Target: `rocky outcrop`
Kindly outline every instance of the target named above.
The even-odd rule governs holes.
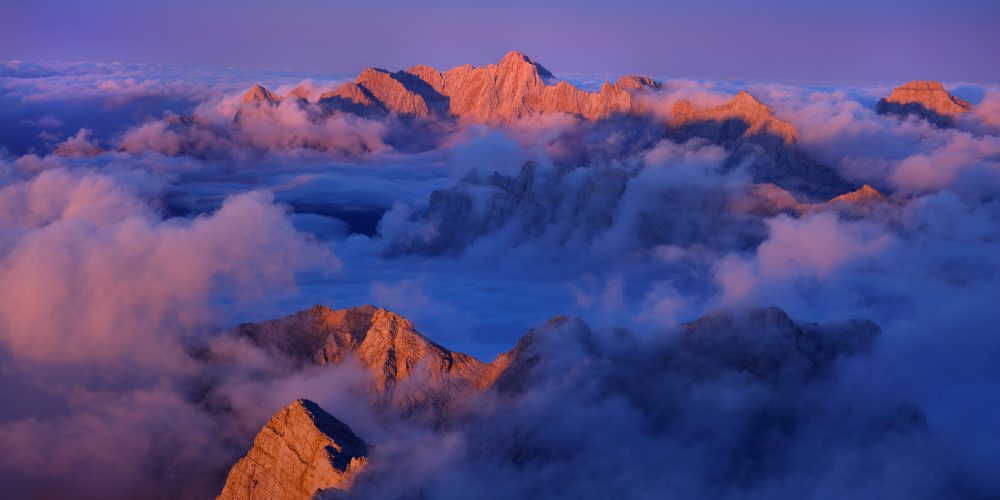
[[[307,500],[324,491],[349,489],[354,479],[366,466],[370,447],[346,425],[309,400],[297,400],[274,415],[257,435],[249,452],[232,467],[218,500],[264,499]]]
[[[875,110],[880,114],[913,115],[919,116],[938,126],[948,126],[953,125],[955,116],[971,110],[973,105],[966,101],[949,94],[941,83],[934,81],[913,81],[894,89],[890,96],[879,100]]]

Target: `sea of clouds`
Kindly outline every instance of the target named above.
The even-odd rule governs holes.
[[[814,85],[761,82],[669,80],[648,102],[650,118],[594,123],[556,115],[520,120],[504,128],[326,113],[316,104],[285,100],[276,106],[239,110],[243,91],[259,80],[280,95],[301,84],[312,100],[344,79],[321,75],[131,65],[0,62],[0,403],[0,481],[14,498],[42,496],[200,498],[218,493],[225,472],[271,413],[298,397],[311,397],[382,450],[385,482],[360,491],[385,496],[420,490],[434,497],[463,497],[468,488],[486,496],[627,494],[631,496],[800,497],[996,497],[1000,487],[993,470],[1000,457],[1000,330],[1000,87],[962,82],[947,85],[977,106],[949,129],[919,119],[876,115],[874,105],[893,85]],[[367,408],[356,368],[301,368],[231,339],[227,332],[238,323],[276,318],[318,303],[337,308],[373,303],[404,315],[435,342],[488,361],[554,315],[579,316],[607,346],[596,355],[567,342],[549,348],[576,369],[512,402],[492,402],[474,424],[442,431],[398,421],[384,423]],[[649,375],[663,383],[664,412],[684,415],[673,430],[650,437],[646,411],[587,382],[639,378],[646,348],[615,347],[614,328],[625,327],[646,347],[664,341],[678,325],[712,311],[777,306],[800,321],[870,318],[883,329],[871,352],[835,367],[833,376],[801,387],[776,389],[747,380],[690,381],[670,370]],[[698,138],[680,144],[663,136],[673,103],[683,98],[702,106],[721,104],[740,89],[748,90],[799,131],[799,148],[857,185],[868,183],[893,196],[891,206],[857,217],[831,210],[763,216],[733,208],[751,180],[743,165],[724,169],[726,149]],[[727,477],[710,464],[732,457],[746,424],[789,403],[804,429],[773,445],[785,460],[747,477]],[[926,433],[868,436],[866,417],[906,403],[926,418]],[[533,436],[541,456],[559,455],[518,468],[488,455],[483,442],[503,442],[513,436]],[[428,211],[434,192],[467,202],[466,210]],[[497,185],[521,182],[516,200]],[[206,348],[227,362],[205,363]]]

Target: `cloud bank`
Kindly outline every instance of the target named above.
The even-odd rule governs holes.
[[[315,100],[335,82],[312,75],[265,74],[282,95],[299,87],[307,100],[244,106],[241,93],[261,76],[193,70],[173,78],[163,68],[7,63],[0,72],[3,108],[27,132],[4,129],[0,167],[0,422],[0,475],[14,497],[53,496],[200,498],[218,493],[225,473],[273,411],[300,397],[313,398],[377,447],[371,482],[359,484],[358,497],[418,492],[434,499],[471,491],[486,496],[704,496],[735,498],[787,496],[920,498],[997,496],[997,384],[994,297],[1000,295],[1000,150],[998,88],[981,85],[982,99],[951,128],[934,127],[920,118],[877,115],[873,104],[888,88],[673,80],[644,101],[649,117],[591,122],[560,114],[521,119],[503,127],[326,112]],[[462,419],[441,427],[379,411],[357,366],[304,367],[230,335],[232,325],[275,317],[319,303],[347,307],[370,302],[401,312],[438,343],[489,360],[556,314],[584,319],[553,330],[537,383],[522,392],[481,395],[463,403]],[[703,137],[678,138],[669,128],[675,103],[685,98],[698,107],[720,105],[744,87],[796,129],[798,149],[858,186],[869,183],[888,197],[833,203],[753,180],[756,162],[772,154],[759,145],[718,143]],[[770,354],[761,331],[779,335],[787,325],[740,329],[710,345],[686,345],[678,325],[713,311],[741,311],[775,305],[799,322],[871,318],[882,330],[869,346],[824,361],[821,375],[804,377],[790,360],[783,381],[757,379],[732,364],[739,353]]]

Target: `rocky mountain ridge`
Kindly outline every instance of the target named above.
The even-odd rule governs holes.
[[[496,64],[478,67],[467,64],[442,72],[430,66],[418,65],[406,70],[392,72],[381,68],[369,68],[362,71],[354,81],[345,83],[319,97],[318,103],[327,110],[367,115],[388,113],[416,117],[449,116],[468,121],[497,123],[544,113],[565,113],[587,119],[602,119],[618,114],[630,114],[637,110],[636,96],[659,88],[660,84],[648,76],[626,75],[613,84],[606,81],[598,92],[585,91],[557,78],[548,70],[521,52],[511,51]],[[257,84],[244,97],[244,104],[274,104],[282,99]]]
[[[550,71],[521,52],[511,50],[498,63],[479,67],[466,64],[442,72],[430,66],[418,65],[406,70],[390,71],[379,68],[369,68],[361,71],[354,81],[344,83],[318,97],[317,104],[327,112],[343,112],[366,116],[390,114],[417,118],[450,117],[469,122],[486,123],[501,123],[530,116],[549,113],[564,113],[586,119],[602,119],[617,115],[629,115],[639,111],[638,96],[660,88],[660,83],[647,76],[625,75],[614,83],[605,82],[597,92],[588,92],[554,76]],[[286,96],[277,95],[258,83],[243,95],[242,102],[245,106],[273,106],[288,98],[306,100],[306,93],[297,87]]]
[[[838,359],[868,352],[879,333],[878,326],[867,320],[814,323],[796,321],[777,308],[716,312],[680,326],[676,332],[641,348],[629,333],[620,331],[610,337],[599,334],[578,319],[558,317],[524,335],[513,348],[487,364],[437,345],[413,329],[412,323],[392,312],[370,306],[336,310],[317,306],[281,319],[241,326],[239,332],[262,348],[274,350],[313,364],[345,362],[350,355],[369,371],[375,391],[400,391],[396,382],[415,375],[414,366],[428,366],[430,377],[422,381],[452,398],[488,393],[512,399],[586,368],[592,383],[606,385],[641,408],[650,402],[645,385],[663,376],[670,380],[709,381],[732,371],[779,390],[797,387],[827,375]],[[300,400],[279,411],[262,429],[249,453],[232,468],[220,499],[256,497],[306,499],[325,491],[346,490],[363,477],[372,447],[313,402]],[[659,409],[654,406],[647,408],[655,422]],[[455,392],[454,380],[468,392]],[[623,365],[620,355],[633,361]],[[525,452],[524,444],[510,443]]]

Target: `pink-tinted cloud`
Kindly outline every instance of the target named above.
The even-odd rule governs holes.
[[[169,155],[179,155],[240,157],[263,152],[291,152],[303,149],[319,150],[346,156],[355,157],[386,152],[392,149],[384,143],[388,127],[381,122],[341,113],[323,114],[317,104],[301,103],[289,98],[275,105],[236,105],[234,96],[227,96],[209,105],[202,105],[191,120],[173,117],[147,123],[127,131],[120,140],[120,147],[131,154],[153,152]]]
[[[251,297],[263,291],[262,286],[291,286],[295,269],[321,256],[293,228],[280,207],[272,205],[268,194],[250,193],[230,198],[218,212],[189,221],[161,221],[134,197],[107,178],[53,171],[21,184],[6,187],[0,194],[0,206],[23,208],[6,212],[8,222],[24,228],[8,246],[0,261],[0,280],[6,284],[1,292],[0,339],[16,357],[44,363],[86,360],[114,361],[125,355],[154,364],[169,363],[179,348],[176,335],[190,331],[211,318],[209,300],[215,288],[224,284],[239,297]]]
[[[768,221],[769,238],[758,246],[755,254],[750,260],[732,255],[720,260],[716,266],[715,277],[725,302],[739,302],[753,297],[764,288],[805,279],[823,281],[851,262],[878,255],[895,241],[894,236],[885,232],[883,226],[866,222],[848,222],[839,220],[834,212],[823,212],[797,219],[782,215]]]
[[[79,157],[90,157],[99,154],[103,151],[96,141],[90,139],[91,129],[82,128],[73,136],[58,145],[53,153],[60,156]]]

